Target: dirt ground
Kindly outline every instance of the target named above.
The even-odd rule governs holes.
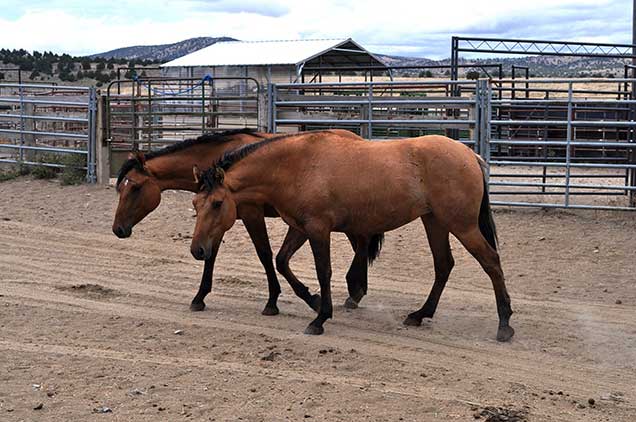
[[[333,421],[636,421],[636,216],[632,214],[499,209],[496,213],[504,268],[515,314],[511,321],[517,333],[509,345],[495,342],[497,318],[491,283],[468,253],[453,239],[456,264],[435,318],[414,329],[400,324],[407,313],[421,306],[434,278],[431,257],[419,221],[387,234],[381,258],[370,270],[369,293],[358,310],[348,312],[341,305],[346,297],[344,276],[352,255],[344,236],[333,235],[334,319],[325,324],[326,334],[315,338],[301,334],[313,313],[283,284],[279,316],[261,316],[266,296],[265,276],[241,222],[228,232],[217,263],[214,288],[203,313],[190,313],[188,306],[198,286],[202,265],[189,255],[189,238],[193,224],[189,193],[167,192],[159,209],[135,228],[132,239],[118,240],[110,231],[117,196],[113,188],[85,186],[61,187],[57,182],[20,179],[0,184],[0,421],[55,421],[88,420]],[[292,267],[313,289],[317,288],[312,260],[307,246],[292,260]],[[286,228],[280,220],[267,221],[275,252],[280,245]]]

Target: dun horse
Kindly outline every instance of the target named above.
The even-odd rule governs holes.
[[[196,192],[199,186],[192,180],[192,169],[194,165],[207,165],[218,160],[225,152],[263,140],[273,135],[259,133],[248,129],[222,132],[184,141],[162,149],[145,154],[139,153],[133,154],[121,167],[117,182],[119,201],[112,228],[114,233],[121,238],[130,237],[132,228],[159,205],[162,191],[172,189]],[[266,315],[278,315],[277,299],[280,293],[280,287],[272,261],[272,253],[263,216],[279,216],[270,206],[244,204],[238,208],[238,216],[244,223],[267,275],[269,294],[268,301],[262,313]],[[317,312],[320,305],[318,295],[312,295],[306,287],[298,281],[289,268],[289,259],[306,241],[306,236],[291,227],[276,259],[278,271],[287,279],[297,295],[305,301]],[[347,300],[348,307],[355,307],[366,291],[366,279],[359,278],[367,273],[358,267],[366,267],[367,262],[358,258],[354,260],[347,277],[351,298]],[[191,304],[192,311],[202,311],[205,307],[204,299],[211,290],[213,270],[217,250],[206,259],[199,289]],[[377,236],[372,245],[371,256],[376,257],[382,236]],[[353,142],[363,140],[349,132],[336,130]]]
[[[199,260],[209,258],[225,232],[233,225],[237,215],[237,208],[249,204],[271,204],[285,222],[308,236],[314,257],[321,294],[320,311],[304,332],[308,334],[322,334],[324,321],[332,317],[330,243],[330,232],[345,232],[356,239],[356,254],[365,258],[373,234],[393,230],[418,218],[423,221],[434,260],[435,280],[428,298],[420,309],[408,315],[403,324],[420,325],[423,318],[433,316],[454,263],[449,242],[449,233],[453,234],[476,259],[490,278],[494,288],[499,318],[497,341],[508,341],[515,333],[508,323],[512,312],[497,249],[495,225],[492,218],[484,174],[484,163],[474,152],[462,144],[442,136],[431,136],[387,142],[350,142],[339,133],[311,132],[272,138],[247,146],[227,154],[211,168],[202,173],[195,167],[195,179],[200,180],[201,190],[192,201],[198,213],[191,246],[192,255]]]

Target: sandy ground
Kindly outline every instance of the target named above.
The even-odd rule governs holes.
[[[281,314],[272,318],[260,315],[266,296],[265,276],[241,223],[228,232],[218,260],[214,288],[206,311],[192,314],[187,307],[198,286],[202,264],[190,258],[188,237],[193,227],[189,193],[167,192],[159,209],[137,227],[131,239],[119,240],[109,231],[117,196],[113,188],[84,186],[62,187],[56,182],[21,179],[0,185],[0,421],[141,420],[292,421],[434,421],[503,420],[514,421],[636,421],[636,239],[634,214],[501,209],[496,212],[503,263],[515,313],[511,321],[517,332],[510,345],[494,341],[497,323],[494,296],[489,280],[463,248],[453,239],[456,265],[435,317],[418,328],[402,327],[401,320],[424,301],[434,275],[422,225],[417,222],[387,234],[381,259],[370,270],[369,295],[358,310],[346,311],[341,305],[346,296],[344,275],[352,254],[343,235],[333,235],[334,299],[337,306],[324,336],[312,337],[301,334],[313,313],[284,285],[279,305]],[[293,268],[313,289],[317,288],[311,255],[305,246],[292,261]],[[271,219],[267,225],[276,251],[286,230],[283,222]]]

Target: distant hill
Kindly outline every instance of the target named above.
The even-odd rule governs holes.
[[[625,64],[629,63],[628,59],[614,59],[546,56],[527,56],[525,57],[503,57],[483,59],[466,59],[460,58],[460,64],[502,64],[504,77],[510,77],[512,65],[529,67],[530,77],[622,77]],[[395,66],[450,65],[450,59],[434,60],[423,58],[419,58],[395,56],[377,55],[385,64]],[[427,69],[401,69],[393,73],[404,76],[416,76]],[[440,76],[449,74],[447,69],[430,70],[433,76]],[[459,73],[461,78],[468,71],[480,69],[460,68]],[[498,76],[496,68],[489,68],[488,72],[494,77]],[[523,71],[519,71],[518,77],[523,77]],[[482,70],[482,76],[486,76]]]
[[[184,40],[176,43],[170,44],[138,46],[125,47],[89,56],[94,59],[99,57],[108,59],[112,58],[119,59],[158,60],[162,62],[166,62],[177,58],[219,42],[230,41],[236,41],[236,39],[229,37],[198,37]]]

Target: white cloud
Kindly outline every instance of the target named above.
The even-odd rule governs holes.
[[[242,5],[226,0],[189,0],[185,1],[153,0],[109,2],[105,0],[94,0],[90,6],[75,1],[19,2],[19,9],[24,11],[16,18],[0,11],[0,39],[4,48],[25,48],[31,50],[49,50],[74,54],[89,54],[132,45],[170,43],[196,36],[228,36],[249,40],[351,37],[378,53],[445,57],[449,55],[451,35],[499,36],[525,38],[569,39],[616,42],[630,42],[631,0],[535,0],[531,2],[503,0],[455,0],[451,2],[437,2],[394,0],[298,2],[294,0],[248,0]]]

